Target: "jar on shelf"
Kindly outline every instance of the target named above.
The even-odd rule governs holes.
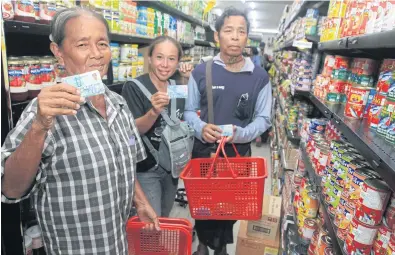
[[[34,23],[35,21],[35,16],[33,0],[17,0],[14,2],[15,20],[17,20],[25,22],[29,22]]]
[[[49,56],[45,56],[40,59],[41,65],[41,74],[42,88],[56,84],[56,75],[54,65],[55,61],[53,57]]]
[[[26,84],[28,91],[28,97],[31,99],[35,98],[40,93],[42,84],[41,81],[41,67],[39,59],[35,58],[31,58],[25,61],[24,60],[25,68],[25,78]]]
[[[51,20],[52,20],[56,13],[56,1],[54,0],[41,0],[40,3],[40,23],[45,24],[50,24]]]
[[[14,8],[13,4],[11,0],[3,0],[2,2],[1,0],[2,16],[4,20],[10,20],[14,19]]]
[[[10,90],[10,94],[12,101],[23,101],[27,99],[28,97],[28,91],[25,80],[25,70],[24,61],[20,58],[15,57],[11,57],[9,58],[8,59],[8,71]]]
[[[38,23],[40,22],[40,1],[38,0],[33,0],[33,4],[34,12],[35,22]]]

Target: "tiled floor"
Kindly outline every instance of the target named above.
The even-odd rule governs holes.
[[[270,149],[268,144],[264,144],[261,148],[257,148],[254,143],[252,146],[252,152],[253,156],[259,156],[263,157],[267,159],[267,163],[269,174],[267,179],[265,183],[265,194],[270,194],[271,173],[270,168],[271,165],[270,160]],[[188,207],[184,208],[177,203],[175,203],[172,210],[170,217],[179,218],[186,218],[193,223],[193,219],[191,217]],[[235,243],[228,245],[227,250],[229,255],[235,255]],[[239,228],[239,221],[234,226],[233,233],[234,231],[234,241],[237,242],[237,235]],[[197,237],[193,245],[192,252],[196,251],[198,243]],[[183,187],[183,183],[180,181],[179,188]],[[213,255],[213,251],[210,251],[210,255]]]

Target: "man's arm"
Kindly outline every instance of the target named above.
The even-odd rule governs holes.
[[[195,137],[204,142],[202,138],[202,131],[204,127],[208,123],[206,123],[200,119],[197,113],[197,109],[198,111],[200,107],[200,96],[201,96],[196,82],[194,78],[191,73],[188,84],[188,97],[186,100],[184,116],[184,120],[188,122],[188,123],[195,131]]]
[[[35,183],[35,179],[40,182],[45,181],[45,177],[42,174],[39,166],[43,155],[49,156],[53,151],[53,143],[46,130],[43,130],[41,126],[36,123],[34,111],[29,113],[23,114],[15,129],[11,131],[6,140],[2,149],[1,155],[2,177],[2,202],[14,203],[18,202],[26,195],[28,191],[32,192],[38,187],[32,183]]]
[[[270,82],[266,84],[259,94],[257,100],[254,113],[255,117],[253,121],[244,128],[240,127],[236,127],[236,131],[232,141],[235,143],[247,143],[252,141],[258,136],[264,132],[272,125],[270,120],[271,116],[272,100],[272,94],[271,90],[272,90]]]

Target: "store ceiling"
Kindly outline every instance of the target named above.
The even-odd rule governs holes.
[[[292,1],[260,0],[253,1],[249,0],[218,0],[214,10],[218,15],[226,8],[232,6],[238,9],[247,11],[251,23],[252,33],[255,34],[254,29],[260,29],[258,33],[262,34],[275,34],[278,28],[279,23],[284,9],[287,4],[292,6]]]

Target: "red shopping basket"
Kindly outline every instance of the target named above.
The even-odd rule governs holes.
[[[183,219],[159,218],[160,226],[161,230],[159,231],[154,230],[152,231],[144,229],[146,223],[140,221],[138,217],[133,217],[128,220],[126,229],[128,242],[129,255],[191,255],[192,239],[192,226],[190,222]]]
[[[233,158],[227,158],[224,147],[226,142],[224,137],[221,141],[214,158],[192,159],[181,173],[180,178],[184,180],[190,211],[192,218],[208,220],[212,219],[221,220],[256,220],[261,218],[264,188],[264,181],[267,176],[266,159],[259,157],[241,157],[233,144],[237,156]],[[225,158],[220,158],[219,156],[221,150]]]

